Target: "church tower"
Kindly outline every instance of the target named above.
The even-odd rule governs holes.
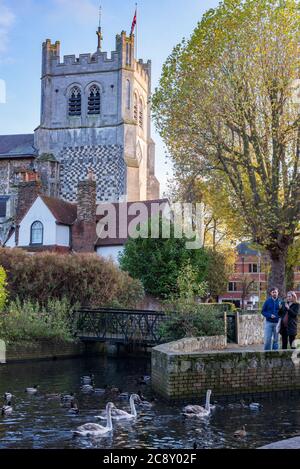
[[[97,50],[94,54],[68,55],[60,58],[60,42],[53,43],[48,39],[43,44],[41,90],[41,112],[40,125],[35,131],[35,146],[39,155],[37,162],[38,166],[43,169],[41,176],[49,193],[71,202],[76,202],[78,182],[86,179],[89,171],[93,171],[96,179],[97,201],[117,201],[122,200],[135,201],[159,198],[159,184],[154,173],[155,146],[151,136],[150,98],[151,88],[151,61],[135,60],[135,46],[134,35],[127,36],[123,30],[116,38],[116,50],[112,52],[110,58],[102,50],[102,35],[100,26],[97,31],[98,41]]]

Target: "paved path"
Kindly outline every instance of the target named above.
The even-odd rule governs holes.
[[[241,352],[246,351],[244,352],[251,351],[263,351],[264,347],[263,348],[263,344],[258,344],[243,346],[233,343],[228,343],[227,346],[226,351],[232,351]]]
[[[300,449],[300,436],[292,438],[291,438],[266,445],[258,448],[259,449]]]

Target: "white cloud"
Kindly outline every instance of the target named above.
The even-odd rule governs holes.
[[[97,20],[99,13],[99,6],[98,6],[90,0],[54,0],[54,3],[61,9],[59,13],[67,17],[71,17],[79,23],[85,23],[92,22],[97,24]]]
[[[9,39],[9,33],[15,19],[15,16],[10,8],[5,4],[4,0],[0,0],[0,54],[4,53],[6,51]]]

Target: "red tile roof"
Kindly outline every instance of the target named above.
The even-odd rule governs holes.
[[[40,197],[49,209],[55,218],[58,224],[71,225],[76,221],[77,215],[77,207],[76,205],[62,200],[57,198],[45,196],[41,195]]]

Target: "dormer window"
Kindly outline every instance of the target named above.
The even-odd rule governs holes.
[[[72,88],[69,99],[69,116],[81,116],[81,90],[76,86]]]
[[[33,245],[42,245],[43,243],[43,224],[39,221],[35,221],[31,226],[31,233],[30,244]]]
[[[99,115],[100,113],[100,90],[98,86],[94,85],[90,89],[88,100],[88,114],[91,115]]]

